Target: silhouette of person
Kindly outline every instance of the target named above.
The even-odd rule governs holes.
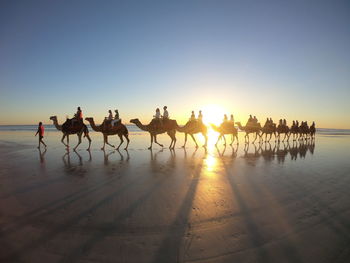
[[[232,113],[230,116],[230,122],[234,123],[234,117]]]
[[[36,148],[40,149],[41,143],[45,146],[46,149],[47,145],[44,142],[43,140],[44,136],[44,125],[43,127],[42,122],[39,122],[38,129],[35,135],[36,137],[39,133],[39,140],[38,147]]]
[[[117,109],[115,111],[115,115],[113,120],[111,121],[111,125],[114,126],[119,120],[120,122],[119,113]]]
[[[108,118],[107,119],[111,121],[113,119],[113,115],[111,110],[107,111],[109,112]]]
[[[194,111],[192,111],[191,114],[190,121],[195,121],[196,120]]]
[[[169,114],[167,110],[167,106],[164,106],[163,109],[164,110],[163,113],[163,120],[168,120],[169,118]]]
[[[198,116],[198,121],[202,122],[203,118],[202,112],[200,109]]]
[[[248,115],[250,116],[248,120],[248,124],[249,123],[253,121],[253,119],[252,115]]]
[[[286,119],[283,119],[283,126],[287,126]]]
[[[80,107],[77,107],[77,111],[74,115],[74,118],[72,120],[72,125],[73,125],[78,122],[83,122],[83,116],[82,111]]]
[[[159,108],[156,109],[156,115],[155,113],[154,118],[158,120],[159,118],[160,120],[160,116],[161,117]]]
[[[273,121],[271,117],[270,118],[270,123],[273,124]]]
[[[223,121],[224,123],[228,121],[228,118],[226,114],[224,114],[224,118]]]
[[[258,121],[255,115],[253,118],[253,123],[256,124],[258,123]]]

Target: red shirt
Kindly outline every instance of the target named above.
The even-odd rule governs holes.
[[[39,126],[38,129],[39,136],[44,136],[44,126],[42,125],[43,126]]]

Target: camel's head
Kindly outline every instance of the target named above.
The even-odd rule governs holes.
[[[51,115],[50,120],[54,121],[57,120],[57,116],[52,116]]]
[[[130,123],[134,123],[135,124],[139,122],[139,119],[135,118],[137,119],[132,119],[131,118]]]
[[[86,117],[85,120],[89,122],[93,121],[93,118],[91,117]]]

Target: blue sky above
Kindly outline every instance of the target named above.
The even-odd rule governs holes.
[[[107,115],[108,109],[118,108],[124,120],[137,117],[149,122],[156,107],[168,105],[172,117],[183,120],[189,117],[191,109],[198,110],[206,104],[219,104],[244,122],[250,112],[261,119],[265,117],[314,120],[322,127],[350,128],[349,106],[350,92],[350,3],[346,1],[202,1],[1,1],[0,9],[0,124],[28,124],[40,121],[48,122],[48,116],[57,115],[63,120],[66,115],[72,115],[77,106],[81,106],[85,114],[100,120]]]

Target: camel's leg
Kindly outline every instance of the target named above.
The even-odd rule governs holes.
[[[224,133],[223,136],[222,136],[224,140],[224,146],[226,146],[226,139]]]
[[[120,147],[124,141],[123,139],[123,135],[122,134],[118,134],[118,136],[120,139],[120,143],[116,149],[119,150]]]
[[[247,136],[248,138],[248,144],[249,142],[249,137],[248,133],[246,133],[245,138],[245,143],[247,143]]]
[[[176,140],[175,133],[174,131],[170,131],[166,133],[171,137],[171,141],[172,140],[170,145],[169,148],[169,149],[173,149],[175,148]]]
[[[185,133],[185,137],[184,146],[183,144],[182,148],[185,148],[187,141],[187,133]]]
[[[195,138],[193,134],[190,134],[190,135],[195,143],[196,144],[196,148],[198,148],[198,145]]]
[[[254,144],[257,138],[258,133],[256,133],[255,140],[254,138],[253,142]]]
[[[230,145],[231,147],[234,141],[234,135],[232,133],[231,137],[231,141]]]
[[[203,137],[204,135],[205,140],[205,144],[202,146],[205,147],[207,146],[207,142],[208,138],[207,135],[202,133]]]
[[[69,147],[65,142],[64,144],[64,140],[66,136],[66,134],[63,134],[63,136],[61,140],[61,142],[68,148]]]
[[[67,134],[67,147],[69,147],[69,134]]]
[[[77,134],[78,138],[78,144],[74,147],[74,151],[76,151],[77,147],[80,145],[82,140],[81,141],[82,133],[79,133]]]
[[[152,150],[153,138],[153,134],[150,133],[151,139],[151,144],[149,148],[147,149]]]
[[[156,136],[158,135],[154,135],[154,142],[160,146],[163,147],[163,145],[157,142],[157,137]]]
[[[103,147],[100,149],[103,150],[105,149],[106,139],[107,136],[104,134],[103,135]]]
[[[106,144],[114,148],[115,146],[109,143],[108,140],[108,136],[107,134],[105,138],[107,138],[105,140]]]
[[[218,143],[222,136],[221,133],[218,138],[216,143],[215,144],[216,147]]]
[[[90,151],[91,143],[91,139],[88,133],[85,137],[88,139],[89,145],[87,151]]]
[[[127,144],[125,148],[123,149],[126,150],[127,150],[128,146],[130,142],[130,139],[128,138],[128,134],[124,134],[125,139],[126,137],[127,143]]]
[[[238,135],[238,134],[235,135],[237,143],[236,142],[237,146],[239,144]],[[238,148],[237,147],[237,149],[238,149]]]

